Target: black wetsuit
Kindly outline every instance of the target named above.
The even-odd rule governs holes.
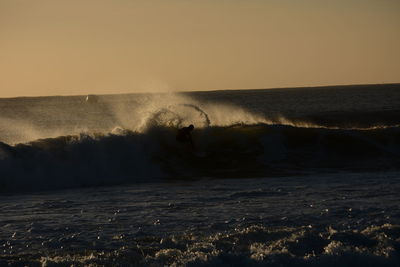
[[[184,127],[180,129],[179,129],[177,134],[176,136],[176,140],[180,142],[187,142],[187,141],[191,142],[191,129],[188,127]]]

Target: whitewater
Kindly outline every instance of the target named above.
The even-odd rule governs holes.
[[[260,90],[239,90],[146,94],[28,97],[0,99],[0,266],[143,266],[183,266],[400,266],[400,253],[400,84],[346,86]],[[175,137],[177,129],[194,123],[193,136],[195,151],[189,145],[177,143]]]

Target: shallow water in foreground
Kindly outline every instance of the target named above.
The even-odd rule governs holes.
[[[195,265],[246,266],[261,265],[276,266],[289,265],[304,266],[400,266],[400,176],[398,172],[380,173],[352,173],[320,174],[292,177],[245,179],[204,179],[189,181],[138,184],[121,186],[79,189],[20,195],[4,195],[0,197],[0,229],[0,265],[54,266],[50,264],[107,266],[152,265]]]

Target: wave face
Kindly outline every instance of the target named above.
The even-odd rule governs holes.
[[[311,173],[317,171],[335,172],[345,170],[387,170],[398,169],[400,156],[400,127],[378,128],[365,130],[349,129],[310,128],[280,125],[257,124],[253,125],[215,126],[195,129],[193,136],[196,147],[195,152],[186,144],[180,144],[175,141],[176,128],[156,126],[148,127],[143,133],[124,130],[112,134],[72,135],[38,140],[12,146],[0,142],[0,187],[2,192],[46,190],[154,181],[169,179],[184,179],[208,177],[215,178],[284,176]]]

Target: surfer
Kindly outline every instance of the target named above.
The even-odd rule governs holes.
[[[179,142],[184,143],[188,142],[190,143],[193,150],[194,150],[194,145],[191,134],[191,131],[193,131],[194,127],[192,124],[187,127],[184,127],[178,130],[176,137],[176,140]]]

